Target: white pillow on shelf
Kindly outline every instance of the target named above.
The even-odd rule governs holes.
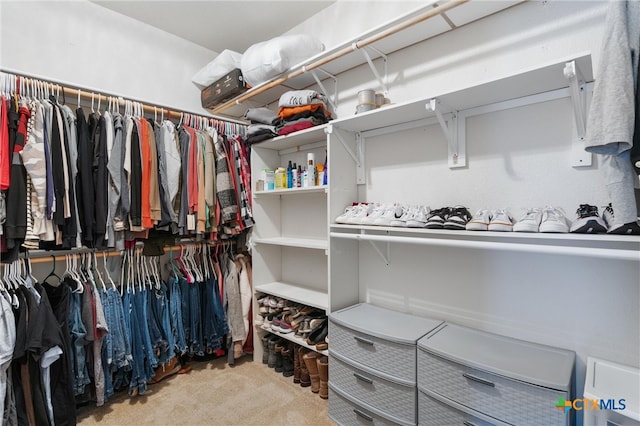
[[[231,50],[225,49],[219,55],[206,65],[193,76],[192,82],[201,89],[207,87],[232,71],[241,67],[242,54]]]
[[[247,49],[242,56],[241,65],[241,71],[246,82],[252,86],[256,86],[278,75],[309,58],[323,51],[324,47],[321,41],[311,35],[301,34],[279,36],[264,42],[254,44]]]

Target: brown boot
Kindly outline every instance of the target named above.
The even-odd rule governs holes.
[[[328,357],[323,355],[317,358],[317,365],[319,376],[320,383],[319,386],[319,396],[324,399],[328,399]]]
[[[297,384],[301,383],[300,382],[300,375],[301,371],[300,362],[300,357],[297,344],[296,346],[295,344],[292,349],[293,353],[294,364],[294,377],[293,382]]]
[[[314,394],[319,392],[320,381],[318,373],[318,368],[316,360],[317,360],[317,353],[312,351],[304,355],[303,358],[306,364],[309,374],[311,382],[311,390]]]
[[[297,350],[300,368],[300,383],[301,387],[307,387],[311,386],[311,383],[308,370],[306,364],[304,360],[304,355],[309,351],[301,346],[297,348]]]

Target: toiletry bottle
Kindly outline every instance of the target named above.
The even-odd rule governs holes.
[[[307,187],[308,185],[308,171],[306,167],[302,173],[302,187]]]
[[[327,185],[328,183],[328,162],[327,155],[325,155],[324,167],[324,171],[323,180],[321,184],[322,185]]]
[[[297,183],[297,187],[302,187],[303,174],[302,167],[301,165],[298,165],[297,174],[298,178]]]
[[[298,180],[299,182],[298,169],[295,162],[294,164],[293,162],[292,175],[292,188],[295,188],[299,186]]]
[[[287,183],[286,188],[291,188],[293,187],[292,172],[292,162],[293,161],[289,160],[288,165],[286,170],[287,174]]]
[[[317,164],[316,169],[317,167],[317,179],[316,186],[320,186],[323,184],[324,178],[324,165],[322,164]]]
[[[310,186],[315,186],[316,184],[316,172],[315,157],[313,153],[308,153],[307,156],[307,185]]]

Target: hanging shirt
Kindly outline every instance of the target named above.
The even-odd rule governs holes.
[[[8,103],[6,98],[3,95],[0,99],[0,190],[4,190],[8,189],[10,182],[10,176],[11,160],[9,139],[8,112]]]
[[[163,121],[162,129],[164,136],[164,148],[166,156],[166,171],[169,202],[170,206],[171,220],[178,224],[178,215],[175,208],[177,201],[177,196],[179,191],[181,179],[181,167],[180,144],[174,124],[170,120]]]
[[[78,108],[76,112],[78,132],[78,177],[76,181],[76,191],[78,198],[78,211],[80,220],[82,235],[82,243],[89,248],[93,246],[95,219],[93,172],[92,168],[93,148],[92,141],[89,135],[89,128],[82,109]]]

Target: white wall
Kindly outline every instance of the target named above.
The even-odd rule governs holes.
[[[455,322],[510,336],[574,350],[577,354],[576,382],[578,395],[583,391],[586,356],[597,356],[633,366],[640,367],[640,266],[635,262],[561,256],[391,244],[391,263],[387,266],[367,243],[359,243],[359,278],[360,300]],[[518,214],[520,208],[553,204],[564,208],[571,219],[579,203],[606,205],[608,196],[599,171],[597,157],[592,167],[574,169],[569,164],[574,125],[570,100],[564,99],[473,118],[467,122],[467,168],[451,170],[446,167],[446,144],[438,125],[366,140],[367,185],[359,185],[359,201],[421,203],[435,208],[462,203],[471,209],[510,207]],[[398,103],[421,98],[431,93],[451,91],[591,53],[596,79],[606,2],[534,1],[520,4],[499,13],[392,54],[388,60],[391,100]],[[366,65],[339,75],[339,118],[354,114],[357,91],[377,85]],[[330,28],[348,28],[356,11],[344,16],[324,12],[332,21],[313,21],[314,34],[335,34]],[[367,3],[353,3],[367,10]]]
[[[140,100],[146,102],[196,112],[204,112],[200,105],[200,91],[190,81],[195,72],[214,57],[216,53],[190,42],[87,1],[4,1],[0,1],[0,67],[37,76]]]

